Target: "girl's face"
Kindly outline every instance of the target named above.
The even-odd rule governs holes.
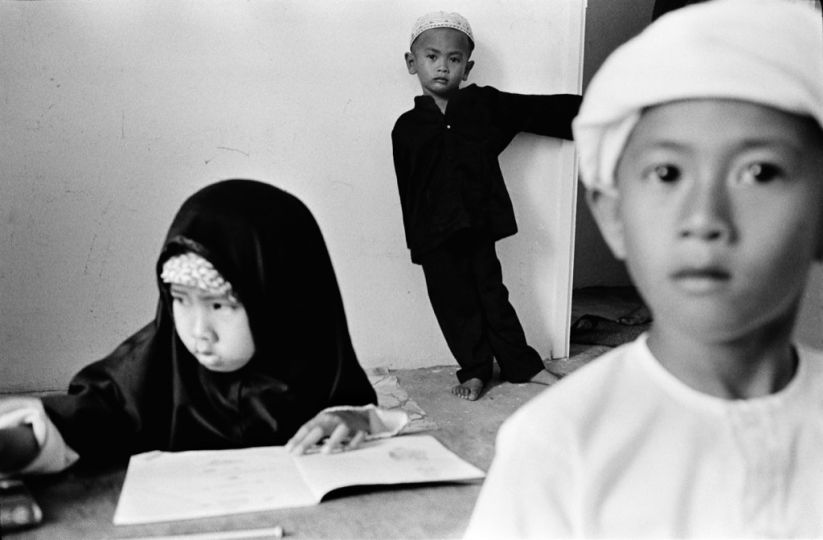
[[[407,67],[410,74],[416,74],[421,84],[424,94],[446,98],[459,88],[461,82],[466,80],[473,65],[473,61],[469,60],[470,51],[468,37],[460,31],[450,28],[435,28],[423,32],[415,41],[412,52],[406,54]]]
[[[617,170],[617,195],[592,200],[613,252],[626,260],[631,275],[653,312],[656,326],[691,336],[701,342],[722,342],[747,336],[776,324],[791,325],[813,260],[821,256],[823,241],[823,166],[820,131],[811,121],[772,108],[741,101],[708,99],[675,102],[651,108],[643,114],[627,143]],[[611,206],[611,211],[597,212],[600,205]]]
[[[173,305],[173,315],[176,332],[187,349],[206,369],[218,372],[230,372],[238,370],[247,364],[255,352],[255,348],[245,308],[242,304],[224,295],[217,295],[196,287],[176,284],[171,284],[170,289]]]

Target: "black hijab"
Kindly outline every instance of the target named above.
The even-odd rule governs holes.
[[[147,450],[209,449],[284,444],[305,421],[327,406],[375,403],[376,395],[355,356],[335,275],[322,235],[310,211],[295,197],[262,181],[224,180],[201,189],[185,202],[173,220],[155,267],[160,293],[156,319],[125,341],[111,355],[82,369],[70,382],[68,394],[44,397],[45,409],[68,443],[85,461],[109,461]],[[172,256],[191,250],[208,260],[229,283],[247,311],[256,354],[242,369],[229,373],[209,372],[188,352],[174,330],[169,287],[158,278],[164,262]]]

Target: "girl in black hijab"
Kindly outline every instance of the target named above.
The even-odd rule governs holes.
[[[27,432],[30,459],[32,440],[38,457],[22,471],[54,472],[71,464],[79,457],[85,462],[100,463],[124,459],[133,454],[149,450],[215,449],[286,444],[303,424],[297,451],[329,434],[336,443],[351,431],[356,445],[365,433],[384,427],[374,417],[374,406],[356,410],[371,414],[319,413],[328,406],[374,404],[377,397],[354,353],[335,275],[322,235],[309,210],[294,196],[262,182],[235,179],[218,182],[202,189],[186,200],[173,220],[155,267],[160,295],[155,319],[120,345],[111,355],[82,369],[70,382],[68,394],[34,398],[13,398],[0,403],[0,429],[0,445],[0,471],[25,466]]]

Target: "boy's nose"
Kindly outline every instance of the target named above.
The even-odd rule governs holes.
[[[728,241],[732,239],[734,231],[728,194],[725,187],[695,185],[687,193],[683,202],[679,228],[679,237],[707,241]]]

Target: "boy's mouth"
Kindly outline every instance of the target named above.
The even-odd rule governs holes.
[[[688,267],[680,269],[670,274],[671,279],[689,292],[701,293],[714,291],[723,286],[731,279],[731,273],[720,267],[710,266],[712,267]]]

